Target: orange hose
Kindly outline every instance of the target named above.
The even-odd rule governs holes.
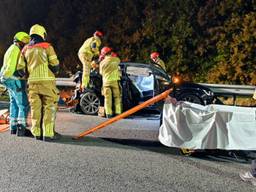
[[[6,124],[6,119],[0,119],[0,124]]]
[[[74,137],[74,139],[78,139],[84,137],[84,136],[96,131],[97,130],[105,127],[106,126],[111,124],[128,116],[146,107],[162,100],[168,97],[168,96],[173,89],[170,89],[144,102],[139,105],[134,107],[123,113],[104,122],[95,127],[94,127],[79,134],[78,136]]]
[[[2,127],[1,125],[0,132],[1,133],[5,132],[9,130],[9,125],[7,123],[6,126]]]

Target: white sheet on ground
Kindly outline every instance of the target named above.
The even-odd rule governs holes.
[[[159,131],[159,139],[162,144],[171,147],[175,147],[195,149],[218,149],[256,150],[256,108],[248,107],[242,107],[219,105],[212,105],[204,106],[187,102],[178,102],[177,104],[165,103],[163,115],[163,123]]]

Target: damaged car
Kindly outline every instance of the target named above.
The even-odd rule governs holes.
[[[170,95],[175,98],[179,101],[187,101],[198,104],[205,105],[213,103],[215,98],[214,93],[208,88],[198,84],[190,82],[183,81],[180,79],[175,79],[168,75],[165,70],[158,66],[154,64],[150,64],[127,62],[121,62],[120,65],[121,78],[120,83],[122,87],[122,94],[123,112],[159,94],[172,87],[175,88]],[[90,82],[88,87],[82,91],[78,90],[76,92],[74,98],[78,100],[78,103],[76,107],[76,111],[80,111],[88,115],[93,115],[98,113],[100,106],[104,106],[104,98],[101,92],[102,84],[102,80],[101,76],[97,70],[92,70],[90,74]],[[145,109],[147,110],[156,111],[161,113],[163,106],[164,101],[162,101],[150,106]],[[74,77],[74,81],[78,84],[82,83],[81,82],[82,76],[82,72],[77,72]]]

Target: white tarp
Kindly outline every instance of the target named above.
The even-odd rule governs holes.
[[[196,149],[209,149],[256,150],[256,108],[248,107],[242,107],[219,105],[212,105],[204,106],[187,102],[179,102],[175,104],[165,102],[163,116],[163,123],[159,131],[159,139],[162,144],[170,147],[174,147]]]

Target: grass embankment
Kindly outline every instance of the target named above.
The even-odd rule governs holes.
[[[235,106],[239,106],[252,107],[256,107],[256,100],[252,99],[254,98],[242,97],[237,97],[235,102]],[[226,105],[233,105],[234,103],[234,102],[233,98],[231,98],[219,97],[220,100]]]

